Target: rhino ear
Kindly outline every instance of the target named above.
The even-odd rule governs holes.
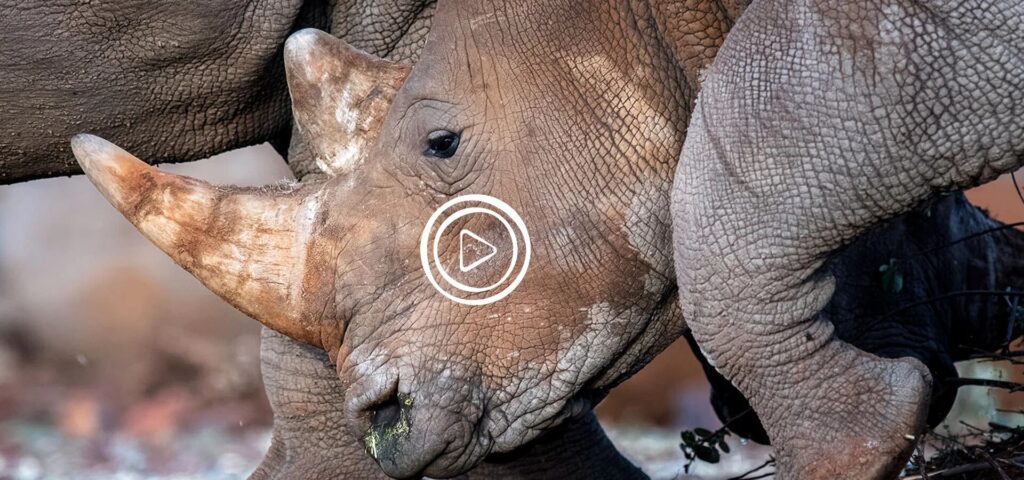
[[[305,139],[320,169],[331,176],[347,173],[362,161],[366,147],[374,142],[395,95],[410,71],[410,66],[387,61],[358,50],[330,34],[314,29],[304,29],[291,35],[285,45],[285,64],[296,126]]]
[[[302,286],[306,280],[305,253],[312,238],[312,224],[320,203],[319,185],[312,184],[290,189],[222,187],[156,169],[107,141],[91,135],[80,134],[72,139],[72,150],[84,171],[104,196],[145,236],[211,290],[245,313],[269,327],[293,338],[319,346],[324,332],[322,327],[303,314]]]

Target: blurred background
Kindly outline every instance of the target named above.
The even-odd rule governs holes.
[[[259,378],[259,327],[207,291],[148,242],[108,204],[83,176],[39,181],[0,187],[0,479],[79,478],[237,478],[246,476],[260,460],[269,443],[270,413]],[[599,415],[623,450],[647,463],[660,465],[671,475],[682,470],[679,431],[719,425],[708,403],[708,387],[686,344],[678,341],[654,362],[618,389],[598,408]],[[290,178],[290,172],[269,146],[259,146],[232,152],[208,160],[162,168],[220,183],[259,185]],[[982,424],[996,417],[1007,423],[1020,422],[1011,411],[1024,406],[1021,395],[990,394],[986,388],[966,388],[953,415],[958,419],[975,418]],[[970,192],[971,199],[1005,222],[1024,220],[1024,206],[1008,176]],[[714,472],[720,478],[738,474],[745,465],[695,466],[691,473]],[[990,364],[966,366],[974,377],[1002,378],[1009,372]],[[766,450],[753,448],[751,458],[764,457]]]

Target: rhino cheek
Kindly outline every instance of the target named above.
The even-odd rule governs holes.
[[[636,253],[640,260],[661,272],[672,272],[671,239],[671,221],[668,210],[663,206],[670,204],[670,182],[666,179],[659,179],[654,182],[637,186],[637,190],[626,210],[624,227],[629,247]],[[658,294],[662,289],[657,291],[645,290],[648,294]]]
[[[509,452],[532,440],[545,430],[559,424],[567,418],[585,413],[591,406],[590,397],[578,395],[616,361],[617,357],[635,336],[630,326],[636,324],[633,309],[620,310],[605,301],[586,308],[576,327],[557,326],[557,343],[550,348],[553,353],[539,363],[524,358],[515,377],[517,381],[505,381],[491,393],[497,401],[488,416],[489,430],[494,439],[494,452]],[[507,385],[518,385],[510,390]]]

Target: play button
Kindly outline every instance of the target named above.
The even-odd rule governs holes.
[[[529,233],[523,220],[513,208],[499,199],[485,195],[470,194],[453,198],[438,207],[426,222],[420,238],[420,258],[426,278],[437,291],[452,301],[467,305],[485,305],[504,299],[523,281],[530,263],[531,246]]]
[[[460,238],[459,267],[462,272],[468,272],[476,268],[494,256],[497,252],[497,248],[480,236],[469,230],[463,229],[460,233]],[[465,263],[467,259],[473,260],[469,264]]]

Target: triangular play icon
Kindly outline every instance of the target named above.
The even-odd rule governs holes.
[[[472,270],[484,263],[497,253],[497,248],[470,230],[462,229],[460,232],[460,243],[459,264],[461,272],[467,272]],[[480,254],[482,251],[487,253],[473,260],[473,257]],[[467,254],[467,247],[472,247],[472,250]],[[466,262],[467,258],[473,261],[468,264]]]

